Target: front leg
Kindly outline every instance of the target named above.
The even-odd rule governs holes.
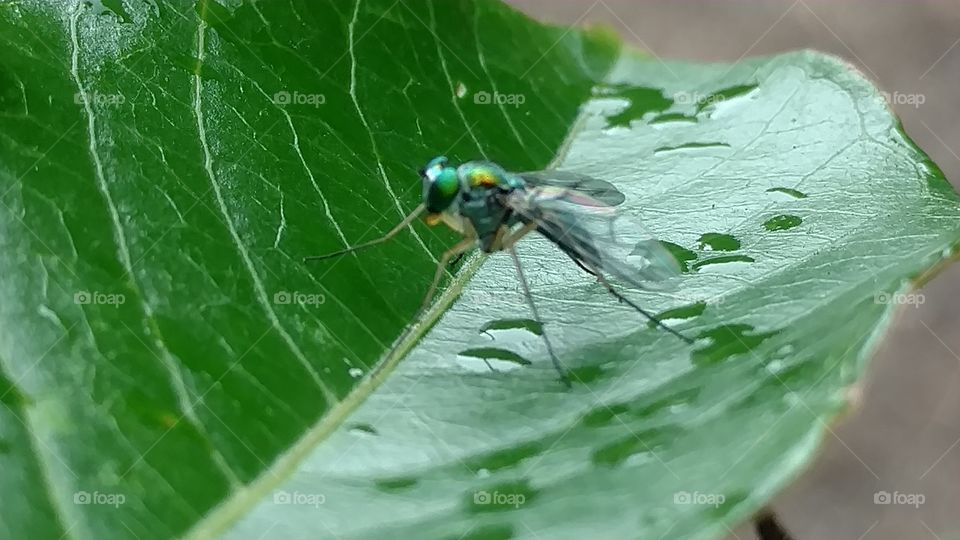
[[[498,243],[493,247],[495,247],[494,251],[504,250],[512,248],[519,240],[537,228],[535,222],[530,222],[513,232],[507,232],[508,230],[506,226],[502,226],[497,237]]]
[[[449,269],[452,274],[456,267],[462,260],[465,256],[465,252],[457,255],[447,264],[447,268]]]
[[[418,320],[429,306],[430,303],[446,268],[451,258],[461,255],[474,247],[476,242],[475,238],[465,238],[444,252],[437,266],[433,280],[416,315],[415,319]]]

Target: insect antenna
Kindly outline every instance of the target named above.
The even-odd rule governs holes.
[[[323,260],[337,257],[380,244],[387,241],[398,234],[402,230],[411,224],[425,209],[425,205],[420,203],[416,208],[391,230],[381,237],[370,241],[359,244],[349,248],[322,255],[304,257],[302,262]]]

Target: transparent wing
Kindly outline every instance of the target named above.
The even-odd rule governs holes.
[[[617,212],[615,208],[578,190],[545,186],[524,190],[516,190],[506,197],[506,203],[524,223],[535,223],[537,230],[569,255],[587,266],[641,289],[662,289],[664,280],[680,274],[681,270],[675,258],[638,222]]]
[[[554,186],[577,191],[610,206],[615,206],[624,202],[625,196],[611,183],[578,173],[570,171],[550,170],[517,173],[529,187]]]

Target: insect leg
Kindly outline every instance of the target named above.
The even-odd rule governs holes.
[[[563,245],[563,237],[559,237],[552,235],[546,235],[548,239],[555,243],[566,254],[584,271],[596,277],[598,274],[589,268],[572,252]],[[507,247],[517,242],[521,237],[534,230],[537,230],[538,221],[531,221],[504,241],[504,246]]]
[[[513,260],[517,272],[518,278],[523,290],[528,305],[535,320],[543,327],[543,323],[539,315],[531,294],[530,290],[522,270],[520,261],[512,245],[507,248]],[[569,388],[571,384],[553,349],[552,345],[545,330],[541,334],[544,341],[554,366],[560,376],[560,380]]]
[[[461,253],[455,257],[449,262],[447,266],[452,269],[464,258],[465,254]]]
[[[416,219],[425,209],[424,205],[420,204],[414,210],[392,229],[382,237],[347,248],[323,255],[315,256],[308,256],[303,258],[303,262],[327,259],[343,255],[382,243],[392,238]]]
[[[630,306],[656,325],[677,337],[688,344],[693,344],[694,341],[666,325],[662,322],[654,315],[648,312],[624,296],[613,287],[603,276],[599,271],[595,271],[598,281],[615,297],[621,302]]]
[[[536,224],[532,222],[526,224],[522,227],[514,232],[505,235],[501,240],[499,249],[510,249],[521,239],[529,233],[536,229]]]
[[[415,321],[419,319],[429,306],[430,301],[431,301],[450,259],[463,253],[474,247],[476,240],[473,238],[465,238],[444,252],[437,266],[433,280],[415,317]]]
[[[598,277],[597,273],[590,269],[585,265],[578,259],[569,253],[568,255],[582,270],[596,277]]]

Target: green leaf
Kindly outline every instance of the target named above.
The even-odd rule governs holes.
[[[728,65],[662,62],[625,51],[607,34],[541,26],[494,2],[295,1],[282,5],[244,1],[63,3],[50,1],[0,3],[0,336],[0,492],[6,493],[0,536],[93,538],[178,536],[396,538],[714,537],[758,508],[807,463],[898,303],[911,280],[951,254],[960,234],[958,199],[935,166],[907,139],[875,88],[835,58],[804,52]],[[377,238],[420,202],[417,168],[438,153],[459,161],[485,155],[516,171],[558,166],[612,181],[628,198],[622,206],[683,260],[687,269],[669,292],[624,291],[698,343],[693,347],[650,327],[544,240],[532,237],[519,247],[544,324],[531,320],[508,257],[468,258],[423,323],[403,335],[453,233],[417,224],[382,246],[323,264],[303,265],[299,259]],[[577,383],[569,391],[557,382],[540,334],[549,335]]]

